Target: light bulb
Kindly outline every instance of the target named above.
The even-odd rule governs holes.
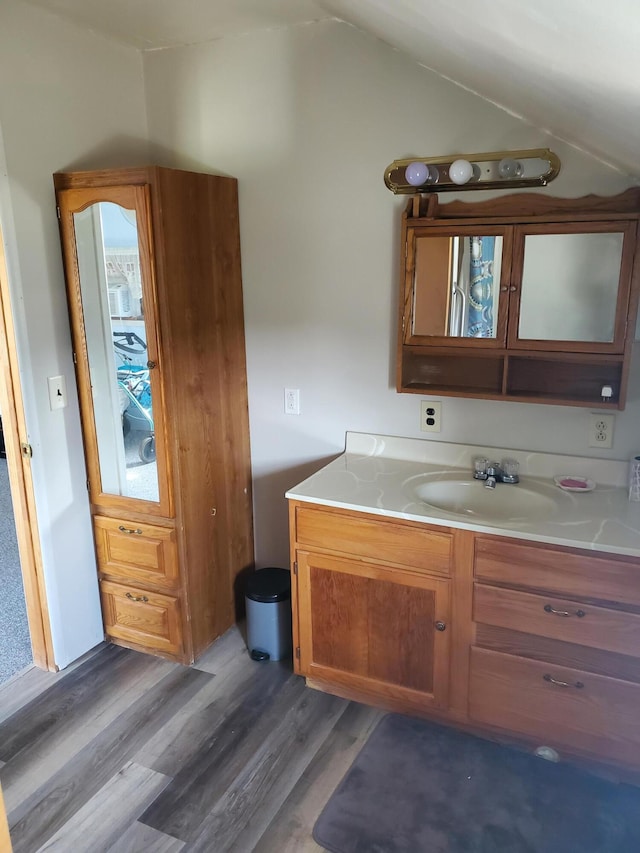
[[[426,182],[429,176],[429,167],[424,163],[416,161],[409,164],[405,170],[405,178],[408,183],[413,186],[421,186]]]
[[[498,165],[498,171],[500,176],[505,179],[513,179],[521,176],[523,172],[523,166],[520,162],[510,158],[503,158]]]
[[[473,167],[469,161],[462,159],[457,159],[450,164],[449,171],[449,177],[452,182],[458,185],[463,185],[470,181],[473,175]]]

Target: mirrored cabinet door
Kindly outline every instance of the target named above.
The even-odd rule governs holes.
[[[516,228],[514,249],[515,263],[514,279],[515,291],[513,316],[510,320],[509,342],[512,347],[525,342],[528,346],[553,350],[622,352],[624,343],[631,260],[629,248],[634,228],[627,223],[586,223]]]
[[[511,236],[508,229],[480,227],[474,229],[460,228],[454,231],[432,229],[410,233],[408,243],[409,262],[407,266],[405,329],[405,342],[413,344],[498,347],[505,345],[509,286]]]
[[[155,319],[150,243],[151,239],[145,188],[132,186],[69,190],[60,193],[61,219],[79,384],[82,401],[83,427],[92,502],[104,506],[130,505],[131,501],[152,504],[158,514],[169,514],[162,398]]]

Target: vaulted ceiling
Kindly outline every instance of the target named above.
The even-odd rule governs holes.
[[[24,0],[74,21],[79,25],[144,50],[202,42],[254,30],[336,18],[368,32],[427,67],[527,121],[579,147],[640,180],[640,4],[637,0],[404,0],[107,0]]]

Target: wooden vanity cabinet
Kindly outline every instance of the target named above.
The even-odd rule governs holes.
[[[640,264],[636,261],[640,192],[634,188],[618,196],[562,199],[536,194],[506,196],[479,203],[455,202],[440,204],[437,195],[412,198],[403,216],[397,374],[397,391],[623,409],[640,284]],[[610,386],[612,395],[602,400],[602,387]]]
[[[432,717],[499,740],[518,741],[530,748],[550,745],[564,757],[573,755],[640,771],[640,562],[631,558],[476,533],[290,500],[290,518],[295,669],[313,687],[392,710]]]
[[[189,664],[234,622],[236,577],[253,564],[251,485],[237,190],[236,179],[156,167],[63,173],[54,175],[64,263],[105,633],[107,640]]]
[[[640,566],[632,559],[532,544],[495,537],[475,536],[473,615],[475,639],[470,655],[469,720],[527,736],[562,752],[575,752],[640,768],[640,719],[636,711],[640,700]]]
[[[351,691],[392,706],[420,711],[426,708],[443,709],[448,708],[451,628],[450,573],[452,538],[449,532],[364,515],[292,502],[293,596],[296,671],[310,681],[336,692]]]

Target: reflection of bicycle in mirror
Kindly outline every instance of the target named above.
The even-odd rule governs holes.
[[[148,366],[136,362],[146,360],[146,343],[135,332],[125,331],[113,331],[113,344],[116,355],[120,362],[117,366],[117,378],[119,391],[123,433],[125,437],[131,432],[142,432],[138,447],[139,458],[145,463],[153,462],[156,457],[155,436],[153,419],[150,375]]]

